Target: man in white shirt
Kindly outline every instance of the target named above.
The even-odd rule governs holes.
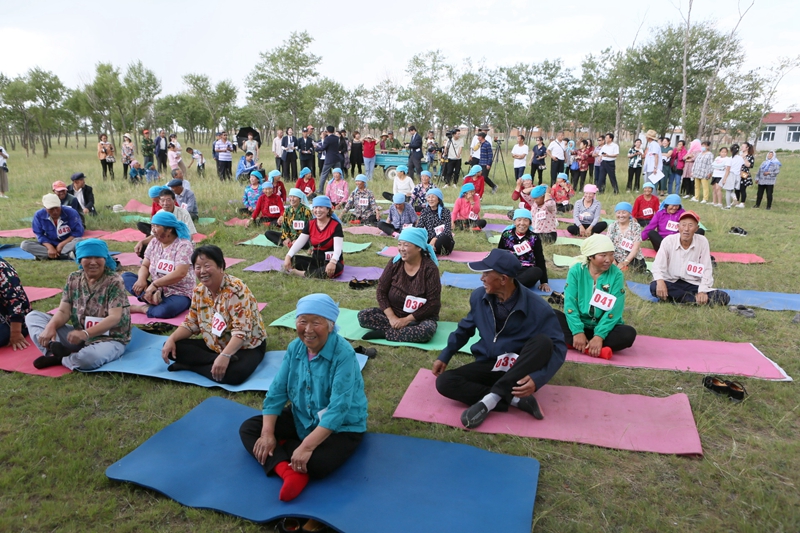
[[[614,133],[607,133],[605,136],[605,144],[600,147],[598,151],[602,158],[601,163],[596,181],[600,194],[604,193],[606,178],[607,175],[612,185],[614,194],[618,194],[619,192],[616,176],[615,163],[616,165],[616,159],[619,155],[619,148],[618,144],[614,143]]]
[[[525,135],[518,135],[518,143],[512,148],[511,153],[513,160],[513,166],[516,180],[519,180],[524,174],[527,163],[527,159],[529,150],[527,145],[525,142]]]
[[[556,134],[556,139],[551,142],[547,149],[547,155],[551,160],[550,170],[551,176],[551,187],[555,185],[558,174],[564,172],[564,168],[566,156],[565,149],[563,142],[564,135],[563,131]]]
[[[462,162],[462,152],[464,145],[464,141],[460,136],[460,130],[455,130],[452,136],[445,144],[445,158],[447,159],[443,171],[443,177],[445,184],[443,188],[447,188],[451,183],[455,186],[459,185],[460,169]]]
[[[712,289],[713,283],[713,268],[708,241],[703,235],[697,235],[700,218],[694,211],[685,211],[680,215],[678,233],[664,237],[651,270],[654,280],[650,285],[651,294],[663,301],[671,301],[679,303],[695,303],[701,305],[728,305],[730,298],[728,294],[722,291]]]
[[[279,129],[276,136],[273,140],[272,145],[272,149],[275,159],[276,170],[282,173],[282,160],[283,148],[282,144],[283,134],[283,130]]]

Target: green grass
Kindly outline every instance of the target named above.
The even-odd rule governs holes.
[[[541,531],[798,531],[800,524],[798,396],[795,384],[742,379],[751,395],[738,406],[704,391],[698,374],[566,364],[552,382],[620,393],[661,397],[680,392],[688,394],[705,452],[703,460],[610,450],[591,446],[506,436],[471,433],[448,427],[392,418],[392,413],[418,368],[431,366],[436,354],[412,349],[378,347],[379,357],[367,364],[364,374],[369,402],[369,430],[469,444],[496,452],[537,458],[542,466],[532,530]],[[229,394],[223,391],[114,374],[72,374],[56,379],[0,372],[0,514],[0,531],[270,531],[267,527],[208,511],[188,509],[152,491],[108,481],[103,470],[211,395],[224,396],[257,408],[263,395],[256,393]],[[800,293],[798,233],[800,229],[799,155],[784,155],[773,209],[724,211],[693,203],[708,229],[713,250],[757,253],[768,261],[761,265],[718,264],[717,287]],[[648,336],[752,342],[794,377],[800,377],[797,354],[800,326],[790,323],[794,313],[757,310],[756,320],[741,319],[723,308],[707,309],[649,304],[632,294],[626,303],[626,321]],[[210,167],[205,181],[190,173],[202,216],[218,218],[216,223],[201,229],[230,256],[247,259],[229,270],[245,280],[260,300],[269,303],[262,315],[267,323],[293,309],[297,299],[310,292],[325,291],[350,309],[374,306],[374,291],[352,291],[343,283],[302,280],[273,273],[248,273],[241,269],[271,253],[283,256],[281,250],[233,244],[256,235],[257,230],[223,226],[221,221],[238,215],[228,201],[241,199],[241,184],[220,184]],[[32,215],[51,182],[83,170],[94,189],[101,216],[89,220],[89,228],[116,230],[127,226],[103,206],[124,203],[134,197],[147,204],[146,187],[133,188],[122,180],[103,182],[93,150],[54,148],[49,159],[26,158],[20,150],[10,153],[11,200],[0,200],[0,227],[7,230],[26,226],[18,219]],[[35,262],[11,260],[26,285],[60,287],[74,266],[65,262]],[[347,235],[347,241],[374,243],[368,251],[347,256],[348,264],[383,267],[387,260],[375,254],[389,239]],[[467,291],[444,287],[442,320],[457,321],[467,312]],[[490,250],[490,246],[481,235],[456,235],[459,250]],[[293,332],[269,327],[268,350],[284,349]],[[499,195],[486,198],[487,203],[510,204],[511,187],[501,176]],[[545,254],[575,255],[576,248],[547,246]],[[626,195],[600,197],[609,213],[616,201],[634,198]],[[392,185],[379,177],[370,185],[376,195]],[[35,303],[35,309],[48,310],[56,306],[58,297]],[[726,233],[734,224],[749,230],[745,239]],[[466,266],[446,261],[441,267],[453,272],[468,272]],[[132,251],[133,243],[112,243],[112,250]],[[550,278],[566,277],[566,269],[551,269]],[[444,192],[450,203],[457,194],[451,187]],[[638,274],[631,279],[645,283],[649,279]],[[470,360],[459,354],[458,363]]]

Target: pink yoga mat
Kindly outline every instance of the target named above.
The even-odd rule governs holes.
[[[557,236],[562,237],[571,237],[572,235],[565,229],[557,229],[556,232]]]
[[[510,221],[507,215],[492,213],[484,213],[483,216],[484,219],[490,219],[505,220]]]
[[[570,218],[557,218],[558,221],[561,222],[569,224],[574,224],[574,219]]]
[[[110,240],[120,242],[137,242],[143,239],[144,235],[137,229],[129,228],[128,228],[104,235],[101,238],[105,240]],[[200,233],[192,234],[192,241],[197,244],[208,237]],[[213,232],[210,236],[212,236],[217,232]]]
[[[199,233],[196,233],[192,235],[192,242],[195,243],[199,243],[208,238],[212,238],[216,233],[216,231],[213,232],[207,236],[203,234]]]
[[[34,238],[35,236],[31,228],[22,228],[20,229],[10,230],[6,230],[0,231],[0,237],[15,238]]]
[[[0,349],[0,370],[10,371],[49,377],[57,377],[71,372],[65,367],[60,365],[43,369],[36,369],[33,365],[33,361],[43,354],[34,346],[30,337],[26,337],[29,347],[20,351],[15,351],[9,345]]]
[[[699,456],[703,454],[701,443],[688,399],[685,394],[676,394],[662,399],[638,395],[621,395],[578,387],[547,385],[535,394],[544,415],[544,420],[536,420],[530,415],[511,407],[508,412],[491,413],[475,431],[483,433],[504,434],[594,445],[607,448],[655,453]],[[460,415],[467,406],[441,396],[435,389],[435,378],[429,369],[420,369],[401,400],[393,416],[461,428]]]
[[[343,229],[345,231],[355,235],[371,235],[389,237],[382,231],[376,227],[370,226],[349,226]]]
[[[451,254],[444,256],[446,255],[437,256],[439,260],[445,260],[464,263],[480,261],[488,255],[488,252],[476,252],[458,251],[454,250]],[[381,251],[377,253],[385,257],[395,257],[398,253],[397,247],[386,247]]]
[[[715,374],[750,377],[778,381],[789,381],[793,380],[778,365],[768,358],[750,343],[740,343],[700,340],[679,340],[637,335],[634,346],[614,354],[611,360],[595,358],[570,349],[567,354],[567,361],[633,368],[646,368],[705,374]]]
[[[141,260],[135,253],[129,252],[117,254],[114,258],[119,261],[121,266],[138,266],[141,264]],[[230,258],[226,257],[225,260],[226,264],[226,268],[242,262],[244,261],[244,259]]]
[[[712,251],[711,254],[717,262],[724,262],[748,264],[765,263],[765,260],[756,254],[744,253],[729,253]],[[641,251],[644,257],[649,258],[656,258],[656,251],[652,249],[642,247]]]
[[[32,287],[24,286],[23,288],[30,302],[46,299],[61,293],[63,291],[60,289],[52,288]]]
[[[247,226],[251,219],[234,218],[224,222],[225,227],[226,226]]]
[[[152,211],[152,206],[144,204],[135,199],[131,199],[124,207],[125,212],[132,212],[145,214],[150,215]]]

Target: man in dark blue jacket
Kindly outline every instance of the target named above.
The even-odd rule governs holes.
[[[408,164],[409,170],[408,176],[414,179],[416,174],[422,173],[422,166],[421,162],[423,155],[422,147],[423,145],[423,141],[421,136],[417,131],[415,126],[411,125],[408,129],[409,133],[411,133],[411,137],[408,148],[409,152]]]
[[[474,428],[481,424],[492,410],[507,412],[509,405],[527,412],[537,419],[542,419],[543,415],[533,394],[548,382],[557,372],[565,360],[567,348],[558,320],[552,308],[541,298],[519,284],[515,279],[521,268],[520,262],[512,252],[494,248],[484,260],[467,264],[474,271],[483,272],[481,277],[484,287],[474,290],[470,297],[470,311],[450,336],[447,345],[433,365],[433,373],[437,376],[436,387],[440,394],[471,406],[462,413],[461,420],[465,427]],[[445,372],[446,367],[452,356],[472,338],[477,328],[480,338],[470,349],[476,361]]]
[[[332,169],[339,166],[339,143],[340,137],[335,132],[335,128],[329,125],[326,129],[328,134],[322,142],[321,147],[317,150],[324,153],[324,162],[319,181],[317,185],[317,194],[324,194],[326,181],[328,176]]]
[[[75,245],[83,237],[84,229],[78,212],[67,206],[62,206],[57,195],[51,193],[43,196],[42,201],[44,208],[37,211],[34,215],[32,223],[32,229],[37,238],[36,241],[23,241],[20,247],[40,260],[55,259],[70,259],[69,254],[74,251]]]

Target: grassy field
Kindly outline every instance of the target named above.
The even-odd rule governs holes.
[[[794,383],[744,379],[750,397],[739,405],[704,391],[699,374],[627,369],[566,363],[552,382],[618,393],[661,397],[681,392],[688,395],[706,455],[701,459],[609,450],[586,445],[468,432],[447,427],[391,418],[394,409],[419,367],[430,367],[437,354],[378,346],[379,355],[363,370],[369,403],[369,430],[469,444],[495,452],[537,458],[542,465],[532,531],[720,531],[800,531],[800,456],[799,397]],[[258,408],[263,394],[228,392],[129,376],[75,373],[56,379],[0,372],[0,507],[0,531],[249,531],[272,531],[270,527],[207,511],[186,508],[154,492],[108,481],[103,470],[211,395],[222,396]],[[712,250],[757,253],[768,261],[759,265],[718,264],[716,287],[800,293],[800,277],[796,259],[800,254],[800,193],[797,189],[800,155],[784,156],[772,211],[751,209],[756,189],[751,187],[748,209],[727,211],[692,203],[709,229]],[[743,319],[726,310],[650,304],[631,294],[626,303],[626,321],[642,334],[673,338],[751,342],[797,379],[800,325],[790,323],[794,313],[756,310],[756,319]],[[298,298],[311,292],[326,292],[351,309],[375,306],[374,291],[351,291],[345,283],[306,281],[272,273],[248,273],[241,269],[279,250],[233,245],[257,234],[257,229],[227,228],[220,221],[237,216],[228,201],[241,199],[242,185],[218,182],[211,167],[204,181],[189,172],[202,215],[219,219],[213,227],[199,228],[229,256],[247,259],[229,271],[245,280],[260,300],[269,303],[263,314],[266,323],[293,309]],[[106,206],[136,198],[147,204],[146,187],[133,187],[122,180],[103,182],[93,150],[55,148],[48,159],[26,158],[21,150],[10,153],[11,200],[0,200],[0,229],[24,228],[20,218],[32,215],[52,182],[82,170],[93,187],[100,215],[89,220],[89,229],[117,230],[126,227]],[[61,288],[74,263],[11,260],[25,284]],[[468,309],[468,291],[444,287],[441,320],[458,321]],[[387,260],[374,254],[390,239],[347,235],[348,240],[373,243],[369,251],[347,256],[348,264],[383,267]],[[269,328],[268,350],[284,349],[293,336],[289,330]],[[456,246],[463,250],[490,250],[482,235],[459,235]],[[511,186],[499,172],[499,193],[484,202],[510,205]],[[609,213],[620,199],[633,200],[634,195],[600,196]],[[545,254],[577,255],[577,248],[548,246]],[[34,308],[47,311],[57,305],[58,297],[35,303]],[[380,177],[370,185],[376,195],[392,185]],[[745,239],[726,233],[731,226],[743,226],[750,233]],[[466,266],[445,261],[441,266],[452,272],[469,272]],[[111,249],[131,252],[134,244],[112,243]],[[567,269],[551,268],[550,278],[565,278]],[[451,187],[444,192],[451,203],[457,194]],[[452,365],[470,361],[462,354]],[[643,276],[632,276],[638,282],[650,281]]]

